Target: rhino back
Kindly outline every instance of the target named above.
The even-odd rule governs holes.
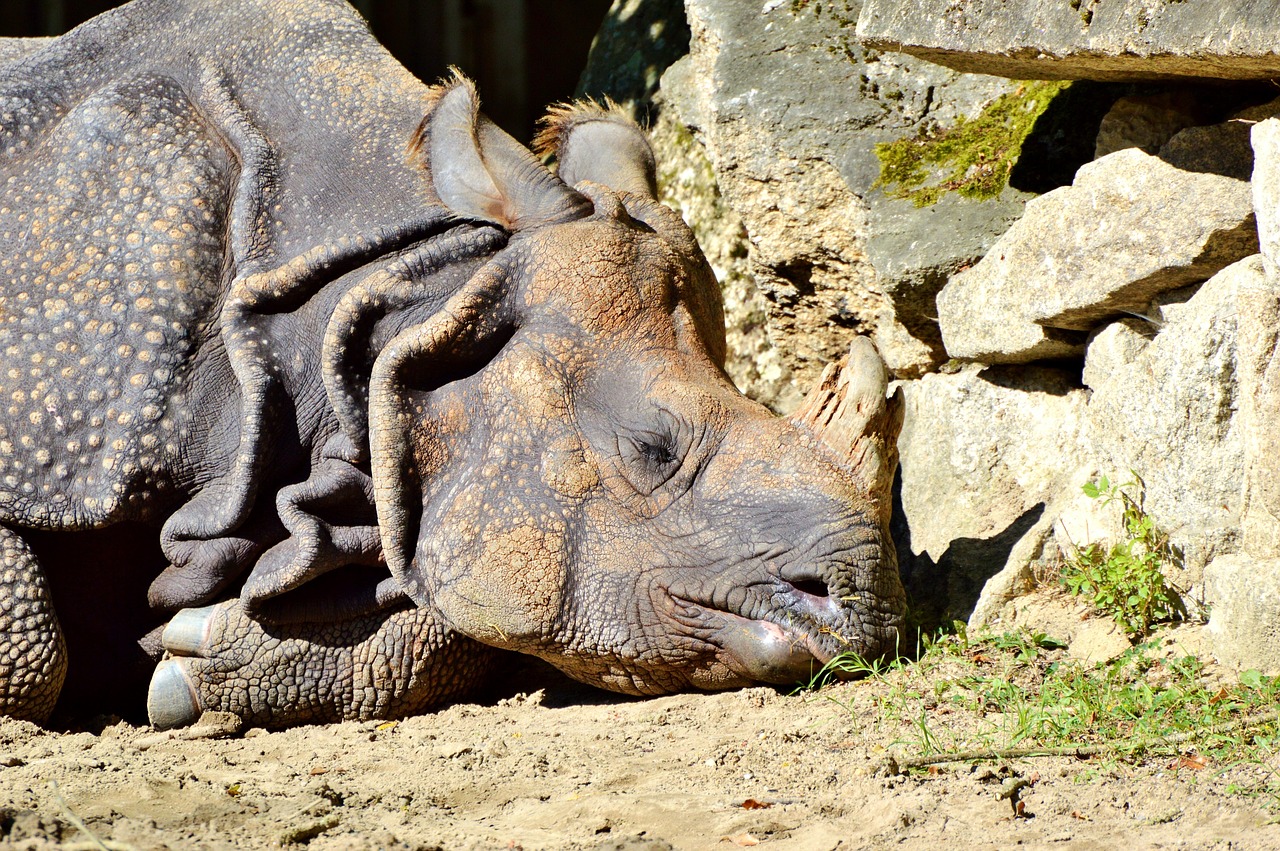
[[[406,149],[425,108],[426,89],[383,50],[349,6],[332,2],[192,2],[141,0],[101,16],[0,67],[0,343],[0,520],[49,528],[77,528],[161,514],[229,463],[238,411],[236,380],[220,340],[219,311],[233,277],[284,267],[300,255],[332,250],[335,276],[438,228],[448,217]],[[264,338],[262,360],[280,359],[271,349],[319,351],[323,327],[293,333],[285,346]]]
[[[48,37],[0,37],[0,66],[21,58],[47,45],[53,39]]]
[[[236,215],[257,216],[244,233],[270,248],[275,257],[288,259],[331,240],[392,230],[430,210],[438,221],[447,217],[417,162],[408,157],[408,146],[425,111],[429,92],[376,41],[359,15],[341,0],[138,0],[89,21],[0,71],[13,79],[35,83],[34,101],[73,104],[99,89],[140,74],[168,75],[186,92],[203,118],[237,150],[223,109],[214,102],[226,96],[271,148],[266,174],[251,175],[264,207],[234,211]],[[246,252],[251,246],[237,245],[232,250]],[[211,87],[223,89],[212,98]]]
[[[144,76],[95,91],[35,139],[8,133],[0,198],[0,236],[9,250],[0,258],[0,352],[0,509],[7,519],[68,528],[115,514],[123,498],[142,503],[151,491],[169,484],[158,471],[171,467],[189,416],[182,391],[197,343],[208,337],[222,285],[231,164],[225,147],[200,123],[180,87],[166,77]]]

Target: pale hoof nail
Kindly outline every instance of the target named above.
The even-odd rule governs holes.
[[[207,646],[209,629],[214,606],[207,607],[183,609],[176,613],[165,628],[162,635],[162,644],[165,649],[176,655],[201,656]]]
[[[153,674],[148,691],[147,707],[150,723],[160,731],[188,725],[200,718],[202,711],[196,693],[180,662],[176,660],[165,660],[160,663]]]

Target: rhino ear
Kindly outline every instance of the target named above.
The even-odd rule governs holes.
[[[583,180],[599,183],[619,192],[627,192],[653,199],[657,197],[655,158],[644,133],[618,105],[607,99],[603,105],[587,100],[553,107],[540,123],[542,127],[534,141],[535,151],[541,156],[554,155],[559,163],[558,172],[564,182],[573,187]]]
[[[473,83],[455,71],[451,79],[432,90],[432,103],[411,146],[411,153],[424,157],[439,199],[459,217],[487,221],[513,231],[582,218],[592,212],[592,204],[544,168],[529,150],[521,145],[479,112],[479,101]]]

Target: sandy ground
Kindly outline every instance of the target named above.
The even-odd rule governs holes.
[[[114,719],[99,719],[86,731],[48,731],[24,722],[0,721],[0,848],[255,849],[306,844],[315,849],[727,849],[757,845],[782,849],[928,848],[1239,849],[1280,848],[1280,830],[1264,801],[1231,790],[1248,782],[1248,771],[1181,768],[1174,757],[1153,757],[1141,764],[1059,758],[945,767],[933,774],[890,776],[882,770],[885,752],[912,738],[910,726],[878,721],[873,701],[890,686],[885,682],[840,683],[815,694],[787,694],[768,688],[634,700],[586,689],[538,667],[513,670],[504,694],[396,723],[351,723],[272,732],[250,729],[230,738],[184,740]],[[1018,776],[1036,782],[1021,791],[1025,812],[1019,819],[1001,792]],[[78,818],[102,845],[74,825]]]

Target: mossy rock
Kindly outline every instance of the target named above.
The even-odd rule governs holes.
[[[988,200],[998,197],[1009,183],[1009,177],[1021,153],[1023,144],[1052,102],[1072,85],[1069,81],[1024,81],[1013,91],[997,97],[974,118],[961,117],[952,127],[942,127],[933,123],[923,126],[914,137],[875,145],[875,153],[880,162],[880,175],[875,185],[890,197],[910,200],[918,207],[932,206],[948,191],[973,200]]]

